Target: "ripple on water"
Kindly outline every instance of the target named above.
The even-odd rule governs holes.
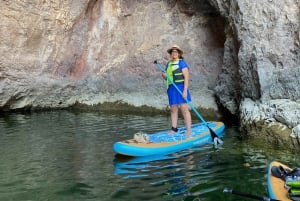
[[[267,195],[266,170],[269,163],[273,160],[278,160],[288,164],[292,167],[299,164],[299,158],[297,154],[249,141],[242,142],[238,140],[236,130],[227,127],[224,139],[224,145],[216,149],[210,144],[202,147],[198,147],[167,156],[157,156],[156,160],[130,158],[124,159],[116,158],[112,148],[113,142],[132,137],[134,133],[141,131],[151,133],[169,128],[169,116],[158,115],[153,117],[147,116],[104,114],[95,112],[80,112],[57,111],[26,114],[12,114],[0,117],[0,200],[70,200],[74,201],[99,200],[120,200],[124,201],[139,200],[193,200],[197,201],[224,200],[233,200],[232,195],[226,195],[221,192],[226,187],[254,194]]]

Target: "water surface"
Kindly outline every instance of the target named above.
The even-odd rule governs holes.
[[[0,200],[39,200],[60,201],[109,200],[114,201],[153,200],[193,200],[197,201],[224,200],[247,200],[243,198],[228,194],[223,194],[222,190],[227,187],[244,192],[261,195],[267,195],[266,175],[268,164],[275,159],[292,167],[300,165],[300,160],[296,153],[291,153],[283,148],[275,147],[257,142],[246,141],[240,142],[237,137],[239,133],[232,127],[227,127],[223,146],[216,148],[210,144],[201,147],[197,147],[164,157],[153,159],[132,159],[121,157],[116,157],[112,149],[113,143],[120,140],[131,138],[133,134],[140,131],[150,133],[167,129],[169,125],[169,117],[165,115],[145,116],[91,112],[52,111],[26,114],[8,114],[0,116]]]

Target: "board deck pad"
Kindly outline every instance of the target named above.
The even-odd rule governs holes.
[[[184,127],[178,129],[178,132],[174,133],[169,133],[169,131],[165,131],[154,134],[148,134],[150,142],[152,143],[167,142],[174,142],[184,140],[198,135],[205,132],[209,132],[209,130],[207,126],[203,126],[193,125],[191,131],[192,129],[192,132],[190,136],[186,136],[186,128]],[[213,127],[216,125],[212,124],[209,124],[209,126]]]

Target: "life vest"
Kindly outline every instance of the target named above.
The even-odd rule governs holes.
[[[168,63],[167,70],[166,72],[168,77],[176,84],[184,83],[184,78],[182,70],[179,66],[179,62],[183,59],[178,59],[180,60],[172,61],[171,61]],[[172,82],[167,79],[167,84],[168,86],[172,84]]]

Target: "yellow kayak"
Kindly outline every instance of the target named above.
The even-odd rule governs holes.
[[[285,181],[281,178],[274,176],[274,170],[275,170],[281,166],[281,167],[290,171],[292,170],[291,168],[279,162],[275,161],[274,161],[270,163],[268,173],[268,188],[269,196],[270,198],[279,200],[284,201],[291,201],[293,200],[289,199],[288,193],[288,189],[286,188],[285,187]],[[273,168],[273,175],[272,172],[272,166]],[[278,171],[278,174],[280,174],[280,171]],[[283,174],[282,176],[284,176]]]

